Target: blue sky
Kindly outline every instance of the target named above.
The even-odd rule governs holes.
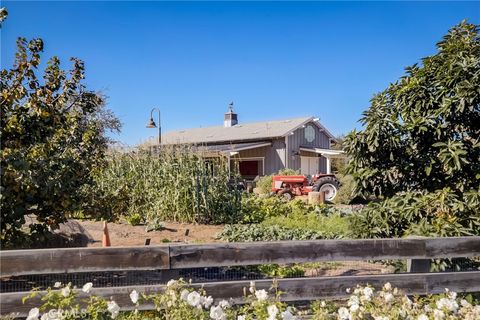
[[[93,90],[101,90],[109,96],[108,105],[124,123],[122,133],[115,138],[131,146],[156,134],[155,130],[144,128],[152,107],[157,106],[162,109],[162,130],[168,130],[221,124],[229,102],[233,101],[241,122],[257,121],[314,115],[334,134],[346,133],[359,125],[358,120],[373,94],[380,91],[403,74],[404,67],[415,63],[422,57],[435,53],[435,43],[454,25],[466,18],[471,22],[480,23],[480,4],[476,2],[212,2],[70,2],[28,2],[2,1],[9,11],[9,16],[1,31],[1,67],[11,67],[15,49],[15,40],[19,35],[27,38],[40,37],[45,41],[44,62],[53,55],[59,56],[67,69],[69,57],[74,56],[86,61],[86,85]]]

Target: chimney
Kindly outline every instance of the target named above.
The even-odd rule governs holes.
[[[237,124],[238,122],[237,114],[233,112],[233,102],[231,102],[228,107],[228,110],[226,114],[225,112],[224,119],[224,127],[231,127]]]

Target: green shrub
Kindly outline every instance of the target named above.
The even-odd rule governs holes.
[[[221,233],[217,237],[222,240],[230,242],[241,242],[264,241],[300,240],[332,239],[342,238],[342,235],[318,231],[299,229],[292,229],[276,226],[267,226],[259,224],[254,224],[250,225],[226,225]]]
[[[351,233],[349,220],[340,213],[334,213],[328,216],[323,215],[313,211],[306,213],[297,211],[287,216],[271,217],[262,222],[262,225],[267,226],[277,226],[289,229],[299,229],[317,232],[324,234],[333,234],[346,237],[350,235]]]
[[[290,211],[290,207],[288,203],[285,199],[278,197],[274,196],[265,198],[254,195],[245,194],[242,196],[241,207],[241,212],[242,220],[238,222],[247,223],[258,223],[269,217],[276,216],[287,215]]]
[[[141,220],[143,220],[140,214],[136,213],[135,213],[131,215],[126,217],[127,222],[131,225],[134,226],[140,225],[143,221]]]
[[[268,194],[271,192],[273,179],[273,175],[268,175],[262,177],[257,181],[256,185],[262,194]],[[274,175],[298,175],[299,173],[298,171],[291,169],[287,169],[278,170],[280,171]]]
[[[333,201],[336,204],[350,204],[352,200],[353,200],[355,196],[354,189],[355,188],[354,181],[353,177],[351,175],[347,175],[337,174],[336,176],[339,180],[341,183],[341,187],[338,189],[337,194]]]
[[[430,193],[424,192],[409,192],[401,193],[378,203],[372,203],[350,217],[351,226],[352,230],[357,237],[363,238],[380,237],[384,238],[393,237],[401,237],[410,235],[433,236],[442,237],[451,236],[480,235],[480,192],[476,190],[471,190],[460,195],[453,193],[449,188]]]

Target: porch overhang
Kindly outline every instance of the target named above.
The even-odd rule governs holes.
[[[241,151],[259,148],[267,146],[271,146],[271,142],[265,141],[259,141],[261,142],[238,143],[222,144],[218,145],[198,146],[197,149],[199,151],[209,153],[215,153],[228,156],[232,156],[239,153]]]
[[[320,148],[304,147],[300,147],[299,150],[301,151],[310,152],[314,153],[319,154],[325,158],[326,160],[326,172],[327,174],[331,174],[331,159],[334,158],[345,158],[346,156],[344,151],[340,150],[326,149]]]
[[[325,157],[334,158],[342,158],[346,157],[345,152],[341,150],[326,149],[320,148],[316,148],[300,147],[299,150],[302,151],[316,153],[321,155]]]

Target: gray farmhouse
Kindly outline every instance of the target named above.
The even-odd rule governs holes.
[[[200,146],[209,153],[227,157],[231,167],[237,165],[243,178],[249,180],[259,176],[273,174],[284,168],[299,170],[301,174],[309,175],[317,173],[330,173],[330,159],[339,155],[343,152],[330,149],[331,143],[336,138],[314,117],[304,117],[291,119],[249,123],[239,123],[237,115],[230,106],[224,117],[224,126],[219,126],[195,128],[168,132],[162,136],[162,145],[190,144]]]

